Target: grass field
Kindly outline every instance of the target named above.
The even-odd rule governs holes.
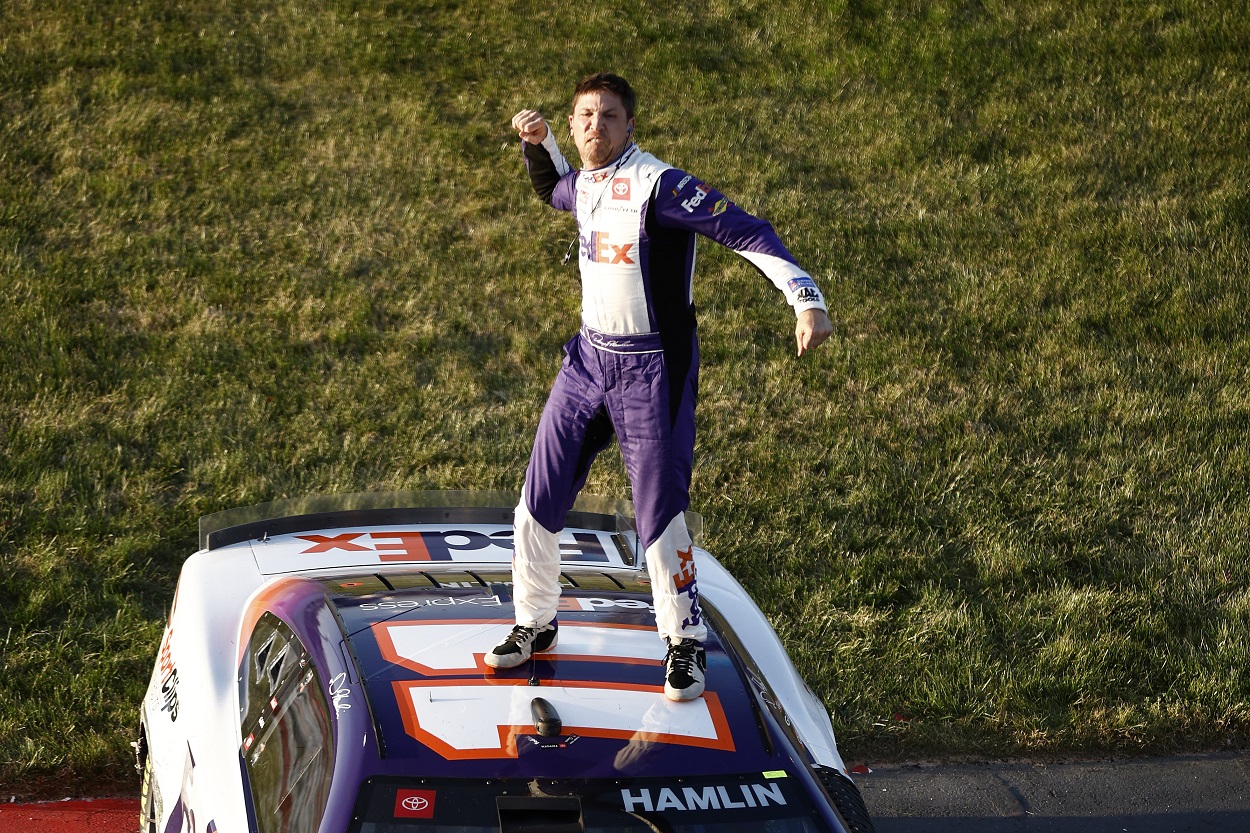
[[[746,262],[707,244],[696,283],[704,361],[693,501],[707,519],[706,543],[754,593],[830,711],[848,761],[954,756],[1074,756],[1213,749],[1250,741],[1250,82],[1250,16],[1239,2],[821,2],[726,0],[536,6],[511,0],[7,2],[0,16],[0,793],[134,786],[128,745],[181,560],[195,548],[198,516],[225,508],[304,494],[402,489],[517,489],[562,341],[577,327],[577,277],[561,263],[571,223],[532,198],[508,119],[526,105],[560,119],[575,78],[604,67],[627,75],[640,93],[637,139],[663,159],[700,175],[773,224],[830,297],[836,336],[813,356],[794,360],[791,312]],[[627,495],[619,454],[607,453],[587,491]]]

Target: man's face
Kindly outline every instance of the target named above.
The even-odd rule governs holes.
[[[570,129],[581,158],[584,169],[595,169],[605,166],[620,154],[628,144],[634,119],[628,118],[623,104],[617,94],[607,91],[591,91],[580,96],[574,104],[574,111],[570,118]]]

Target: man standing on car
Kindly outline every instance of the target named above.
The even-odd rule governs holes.
[[[696,232],[725,245],[750,261],[782,292],[797,314],[796,335],[798,356],[822,343],[832,332],[823,297],[811,277],[797,265],[768,222],[752,216],[700,180],[645,153],[632,141],[636,98],[626,80],[602,72],[583,79],[575,88],[568,126],[584,167],[575,171],[564,158],[548,124],[535,110],[521,110],[511,121],[523,141],[524,157],[534,191],[552,207],[574,213],[579,230],[583,328],[565,347],[566,356],[542,415],[515,518],[513,572],[516,627],[484,660],[494,668],[511,668],[556,645],[560,563],[558,537],[594,458],[616,434],[633,491],[637,528],[651,579],[658,632],[669,644],[665,665],[665,694],[672,700],[694,699],[704,691],[706,629],[699,607],[692,543],[683,515],[689,504],[699,360],[692,288]]]

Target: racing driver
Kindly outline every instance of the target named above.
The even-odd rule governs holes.
[[[569,128],[582,162],[581,170],[574,170],[562,154],[549,124],[535,110],[521,110],[511,121],[520,136],[529,177],[537,194],[553,208],[572,212],[577,222],[582,293],[582,327],[564,347],[566,355],[541,417],[515,518],[513,571],[516,626],[484,659],[493,668],[511,668],[556,645],[560,553],[557,539],[594,458],[616,435],[632,488],[636,525],[652,585],[657,629],[666,642],[665,695],[674,701],[698,698],[704,690],[706,628],[700,611],[691,539],[683,517],[689,503],[699,359],[692,291],[696,232],[722,244],[747,259],[782,292],[798,317],[795,332],[799,356],[823,343],[832,332],[824,299],[812,278],[800,268],[768,222],[746,212],[697,177],[666,164],[633,143],[636,97],[629,84],[619,76],[602,72],[581,80],[574,90]]]

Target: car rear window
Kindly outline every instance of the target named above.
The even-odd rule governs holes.
[[[307,651],[290,626],[268,612],[258,622],[246,648],[239,670],[240,700],[240,750],[247,778],[247,786],[258,833],[285,833],[292,830],[316,830],[325,809],[333,763],[333,739],[329,705],[320,676]]]
[[[410,779],[372,778],[362,784],[349,833],[495,833],[524,830],[650,833],[661,830],[677,833],[698,833],[709,830],[749,833],[826,833],[830,829],[818,814],[799,779],[780,772],[686,778],[649,778],[567,781],[530,780]]]

